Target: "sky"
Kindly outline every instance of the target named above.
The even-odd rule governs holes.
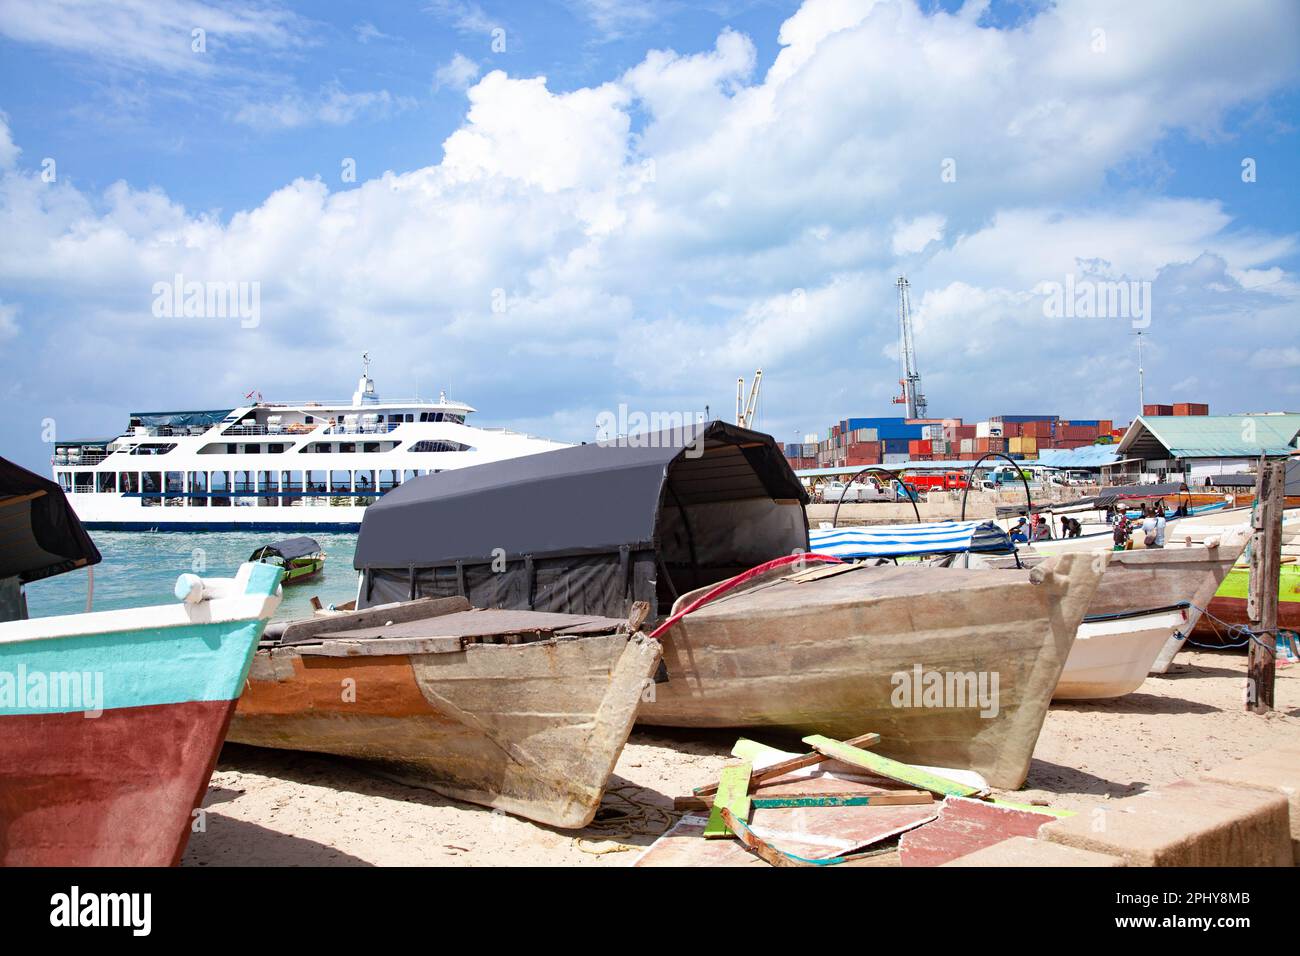
[[[480,410],[474,420],[563,440],[591,440],[602,415],[734,415],[736,379],[764,370],[758,427],[789,442],[846,417],[899,414],[897,275],[910,280],[918,368],[932,417],[1044,413],[1127,422],[1138,410],[1137,331],[1142,332],[1147,402],[1206,401],[1214,412],[1300,410],[1300,5],[1291,0],[1006,0],[777,0],[296,3],[273,0],[0,0],[0,371],[7,414],[0,416],[0,454],[45,473],[52,440],[119,435],[131,410],[236,407],[250,391],[272,400],[331,400],[351,395],[366,350],[382,397],[447,394]]]

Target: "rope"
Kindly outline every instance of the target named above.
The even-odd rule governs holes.
[[[584,831],[607,835],[602,838],[613,845],[589,846],[591,839],[585,836],[574,838],[579,850],[590,855],[603,855],[643,848],[638,845],[620,841],[615,838],[643,835],[659,836],[674,825],[682,814],[666,806],[637,799],[635,795],[645,792],[648,788],[632,784],[625,785],[607,790],[596,818]],[[622,806],[611,806],[608,802],[612,798],[621,802]]]
[[[1227,622],[1210,613],[1208,609],[1189,604],[1190,609],[1199,611],[1203,618],[1208,619],[1215,627],[1216,638],[1219,634],[1219,626],[1224,629],[1229,640],[1236,636],[1241,638],[1232,643],[1206,644],[1192,640],[1190,636],[1184,636],[1184,641],[1194,647],[1206,649],[1233,649],[1247,646],[1253,640],[1263,648],[1276,655],[1276,648],[1279,640],[1290,647],[1293,654],[1297,653],[1297,641],[1300,637],[1296,632],[1280,627],[1271,630],[1256,630],[1246,625]],[[1272,634],[1273,642],[1271,646],[1262,639]]]
[[[722,582],[666,620],[649,635],[650,639],[657,639],[684,617],[718,597],[745,582],[775,569],[794,563],[799,563],[808,561],[834,563],[844,563],[839,557],[815,553],[799,553],[770,560]]]

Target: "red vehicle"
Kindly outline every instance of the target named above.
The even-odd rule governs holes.
[[[915,489],[924,491],[939,490],[961,490],[966,488],[968,484],[968,478],[966,473],[962,471],[949,471],[941,474],[911,474],[906,479],[907,483]]]

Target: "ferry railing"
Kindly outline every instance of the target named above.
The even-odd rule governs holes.
[[[327,427],[320,433],[323,435],[374,434],[388,434],[403,424],[408,424],[403,422],[385,422],[367,425],[363,424],[352,425],[344,424],[339,424]]]

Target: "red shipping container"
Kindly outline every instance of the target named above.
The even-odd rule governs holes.
[[[1180,416],[1203,416],[1208,415],[1208,405],[1199,403],[1176,403],[1173,407],[1173,414]]]
[[[1173,406],[1160,404],[1147,404],[1143,406],[1143,414],[1147,416],[1169,416],[1174,415]]]

